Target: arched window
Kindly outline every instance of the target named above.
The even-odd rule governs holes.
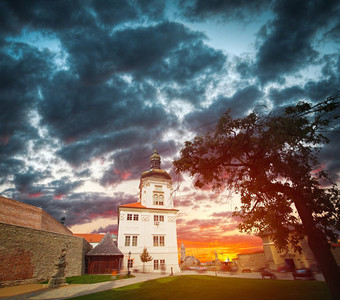
[[[163,195],[159,195],[159,205],[164,205],[164,196]]]
[[[153,196],[153,205],[158,205],[158,196],[159,195],[155,194]]]

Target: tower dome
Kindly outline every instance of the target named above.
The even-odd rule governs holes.
[[[165,170],[161,169],[160,164],[161,166],[161,158],[159,154],[158,153],[157,149],[155,149],[154,148],[153,153],[150,157],[150,170],[146,171],[141,174],[141,178],[152,177],[156,176],[157,177],[162,177],[169,180],[173,179],[171,177]]]
[[[156,169],[160,169],[161,159],[160,155],[158,153],[157,149],[155,149],[154,148],[153,153],[150,157],[150,160],[151,170]]]

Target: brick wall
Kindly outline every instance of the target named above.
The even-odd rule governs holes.
[[[40,208],[17,201],[7,198],[0,196],[0,222],[3,223],[15,225],[32,228],[46,230],[70,235],[73,233],[50,215]]]
[[[67,276],[73,276],[85,274],[85,255],[91,248],[90,244],[82,238],[70,235],[12,225],[8,224],[0,223],[0,284],[4,285],[37,282],[47,280],[54,274],[55,270],[54,264],[56,264],[63,248],[67,246],[66,259],[67,265],[65,270]]]

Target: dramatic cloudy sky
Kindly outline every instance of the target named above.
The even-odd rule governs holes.
[[[138,201],[139,174],[149,168],[148,160],[155,141],[162,158],[162,166],[171,173],[171,163],[185,141],[212,128],[225,110],[231,107],[233,116],[242,116],[260,104],[271,108],[302,99],[318,102],[340,89],[340,2],[328,0],[298,1],[293,0],[267,1],[180,0],[176,1],[144,0],[110,1],[82,0],[76,1],[11,0],[0,3],[0,195],[41,207],[56,218],[66,216],[66,224],[74,232],[90,233],[110,230],[116,232],[117,205]],[[237,198],[227,191],[221,195],[193,190],[190,180],[174,176],[175,204],[180,211],[178,219],[178,240],[186,244],[188,251],[204,259],[212,258],[213,250],[231,256],[241,252],[257,250],[262,245],[257,238],[240,235],[236,228],[238,221],[230,215],[237,203]],[[339,135],[334,135],[332,143],[322,154],[322,163],[336,175],[339,170]]]

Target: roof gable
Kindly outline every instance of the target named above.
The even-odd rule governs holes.
[[[110,233],[108,232],[107,232],[102,240],[99,244],[86,254],[88,256],[123,256],[123,254],[118,248]]]

